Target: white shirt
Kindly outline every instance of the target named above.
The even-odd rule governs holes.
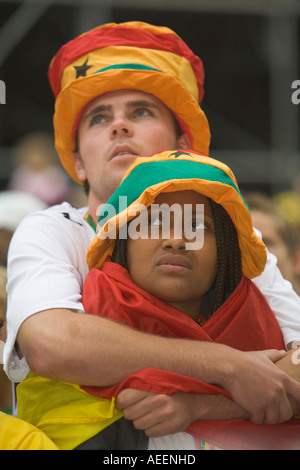
[[[25,319],[38,312],[53,308],[65,308],[80,312],[84,312],[81,300],[83,284],[88,271],[86,257],[87,247],[96,235],[84,218],[88,208],[75,209],[67,202],[30,215],[23,220],[14,234],[9,250],[8,259],[7,310],[7,339],[4,350],[4,368],[7,374],[12,381],[18,382],[24,379],[28,372],[28,367],[24,358],[20,359],[14,347],[18,330]]]
[[[84,312],[81,300],[82,288],[88,269],[86,258],[86,253],[88,246],[95,236],[95,232],[84,219],[87,208],[75,209],[67,202],[30,215],[24,219],[14,234],[10,247],[8,257],[8,280],[7,339],[4,351],[4,368],[11,381],[20,382],[25,378],[29,371],[25,358],[20,358],[14,347],[18,330],[25,319],[36,313],[53,308],[65,308],[80,312]],[[293,290],[291,284],[283,279],[276,265],[276,258],[269,253],[265,272],[253,281],[264,295],[277,318],[283,333],[285,344],[300,340],[300,299]]]

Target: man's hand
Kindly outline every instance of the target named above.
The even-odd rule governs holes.
[[[233,362],[230,373],[228,375],[228,380],[223,383],[224,388],[230,392],[234,401],[250,413],[250,421],[260,424],[275,424],[284,422],[290,419],[294,414],[295,407],[300,406],[300,384],[291,378],[281,370],[275,366],[274,362],[278,361],[286,354],[284,351],[268,350],[269,351],[249,352],[243,353],[239,362]]]
[[[195,395],[183,393],[178,393],[170,396],[132,389],[125,389],[118,395],[116,403],[117,408],[122,411],[126,419],[133,421],[134,426],[138,429],[144,430],[148,437],[158,437],[183,431],[193,422],[199,420],[231,419],[236,418],[249,418],[248,414],[232,401],[221,395]]]
[[[118,395],[116,403],[117,408],[123,412],[125,418],[132,421],[134,425],[137,429],[144,430],[148,437],[158,437],[182,431],[186,429],[193,419],[191,412],[193,397],[180,393],[170,396],[132,389],[125,389]]]

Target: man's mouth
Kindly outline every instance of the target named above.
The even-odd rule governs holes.
[[[112,153],[110,157],[110,160],[117,158],[128,157],[130,158],[139,156],[137,152],[135,152],[132,148],[123,146],[121,147],[116,147]]]

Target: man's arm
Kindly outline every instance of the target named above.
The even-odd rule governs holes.
[[[21,326],[18,337],[18,342],[31,370],[37,374],[59,380],[87,385],[104,386],[115,384],[129,375],[142,369],[151,367],[175,372],[197,378],[205,382],[219,385],[230,392],[235,402],[249,413],[254,422],[265,422],[270,424],[285,421],[294,414],[288,398],[290,395],[300,406],[300,384],[294,381],[272,363],[280,359],[284,353],[275,351],[247,353],[241,352],[221,344],[181,339],[165,338],[141,332],[103,318],[79,314],[66,310],[53,309],[30,316]]]
[[[132,421],[134,425],[137,429],[144,430],[148,437],[159,437],[186,430],[189,425],[195,421],[200,420],[248,419],[250,415],[231,400],[221,395],[193,395],[185,393],[178,393],[170,396],[133,389],[125,389],[118,395],[116,403],[117,408],[123,412],[125,418]]]

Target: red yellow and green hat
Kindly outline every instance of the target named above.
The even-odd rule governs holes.
[[[250,213],[248,207],[239,190],[235,176],[228,166],[214,159],[192,151],[171,150],[159,153],[147,158],[141,157],[137,158],[126,173],[121,184],[104,206],[99,216],[97,229],[98,233],[88,248],[87,257],[89,268],[101,268],[106,258],[112,254],[116,237],[109,237],[110,233],[117,234],[120,228],[136,216],[138,207],[149,207],[160,193],[188,190],[192,190],[212,199],[217,203],[223,206],[229,215],[237,231],[242,260],[242,270],[244,275],[249,278],[253,278],[259,275],[264,269],[267,257],[265,246],[254,230]],[[127,206],[123,207],[124,201],[127,202]],[[106,214],[113,214],[110,218]]]
[[[161,100],[174,114],[182,130],[189,135],[193,150],[208,155],[210,140],[209,126],[205,115],[200,106],[204,92],[204,73],[202,61],[195,55],[178,35],[167,27],[160,27],[141,22],[127,22],[122,24],[109,23],[96,28],[74,39],[63,46],[51,61],[48,74],[49,80],[56,99],[54,119],[55,139],[56,148],[64,168],[76,182],[82,183],[77,177],[73,163],[76,129],[80,115],[87,104],[97,97],[105,93],[123,89],[136,90],[151,94]]]

